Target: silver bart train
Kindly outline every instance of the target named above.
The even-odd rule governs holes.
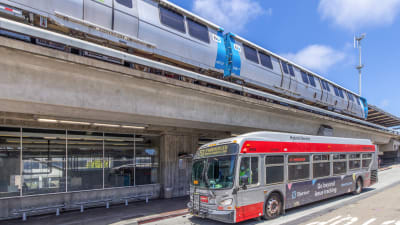
[[[0,0],[0,15],[9,18],[70,35],[75,37],[111,47],[156,60],[172,64],[204,74],[237,82],[261,90],[279,95],[355,117],[366,119],[368,112],[368,107],[365,99],[350,91],[312,72],[242,38],[231,33],[224,34],[224,30],[220,27],[181,8],[165,0],[65,0],[61,1],[49,0],[32,1],[28,0]],[[110,61],[116,63],[124,63],[116,59],[90,52],[82,51],[84,55]],[[64,48],[56,44],[44,41],[40,44],[55,48]],[[7,31],[0,31],[2,35],[11,36]],[[21,40],[25,36],[15,36]]]

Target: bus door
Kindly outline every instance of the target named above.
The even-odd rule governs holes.
[[[238,222],[252,218],[258,217],[263,214],[264,199],[263,190],[260,184],[260,161],[259,156],[255,156],[249,157],[246,156],[241,158],[239,170],[239,187],[237,192],[236,213],[236,222]]]

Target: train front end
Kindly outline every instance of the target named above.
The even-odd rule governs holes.
[[[192,176],[190,188],[190,201],[188,204],[189,211],[192,215],[228,223],[235,223],[235,197],[234,193],[235,187],[235,179],[237,159],[239,150],[239,145],[236,143],[226,143],[224,144],[212,144],[201,147],[197,152],[194,158],[192,169]]]

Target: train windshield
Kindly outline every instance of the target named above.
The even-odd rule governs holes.
[[[228,189],[233,187],[235,166],[236,160],[236,155],[230,155],[226,156],[222,156],[205,158],[194,161],[192,172],[192,183],[194,186],[212,189]]]

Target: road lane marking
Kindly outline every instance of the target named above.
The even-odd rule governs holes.
[[[363,225],[368,225],[375,221],[376,219],[377,218],[373,218],[369,220],[362,224]]]
[[[353,218],[349,216],[344,218],[343,218],[331,224],[332,225],[337,225],[348,220],[351,220]]]
[[[345,225],[349,225],[354,223],[354,222],[358,221],[358,218],[357,217],[353,217],[350,221],[345,224]]]
[[[387,225],[392,224],[396,222],[395,220],[390,220],[392,221],[387,221],[382,223],[382,225]]]
[[[341,218],[343,216],[338,216],[336,217],[335,217],[329,220],[324,222],[320,222],[318,221],[307,224],[308,225],[325,225],[330,223],[336,220]]]

